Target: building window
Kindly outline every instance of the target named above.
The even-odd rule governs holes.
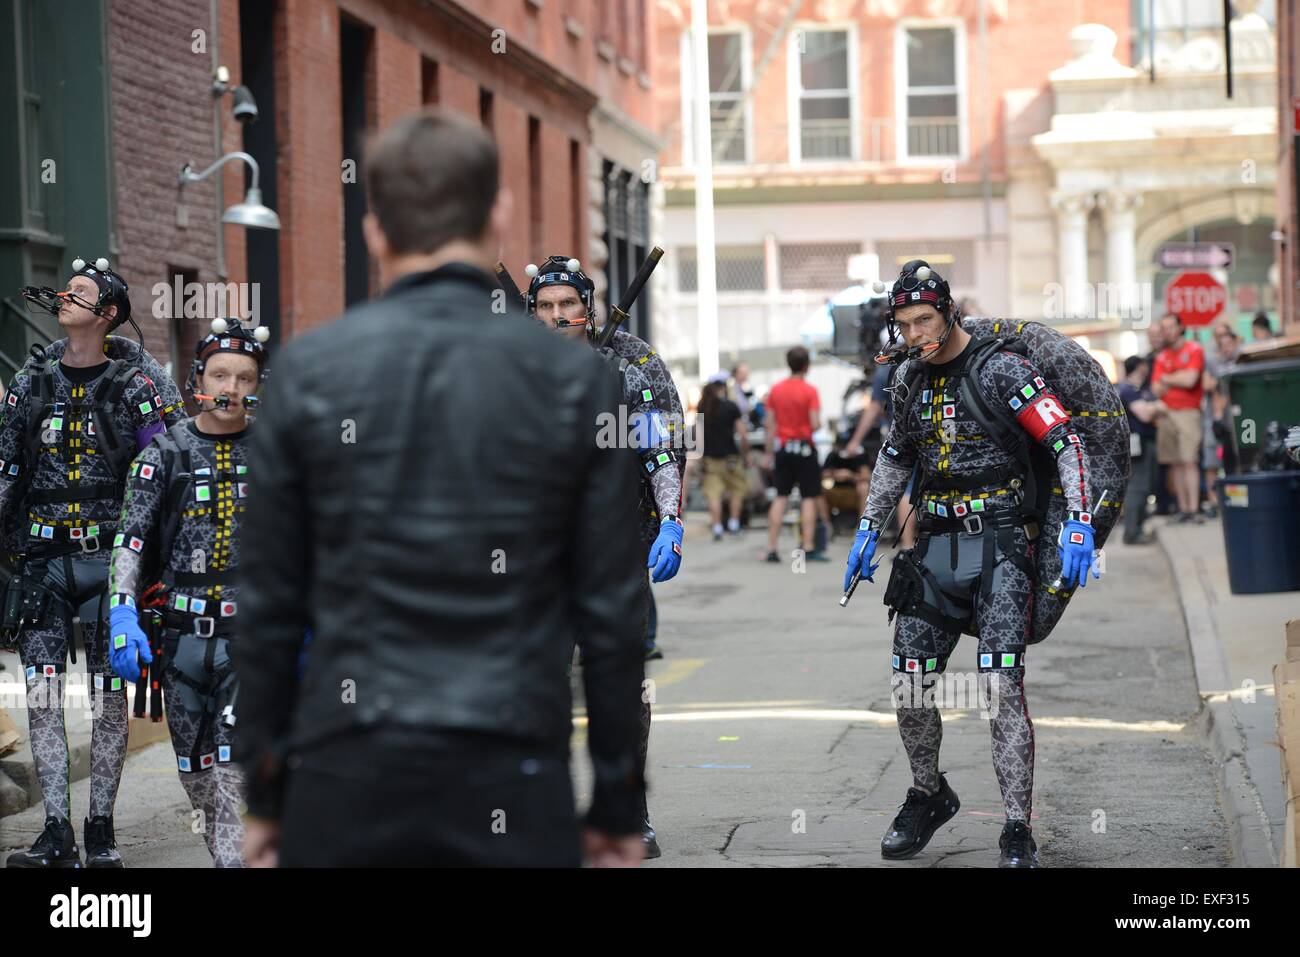
[[[440,79],[438,62],[423,57],[421,61],[422,69],[422,103],[426,105],[438,105],[440,101]]]
[[[619,302],[649,251],[649,186],[630,172],[606,160],[602,169],[605,192],[604,208],[606,228],[603,238],[607,249],[605,306],[607,317],[611,307]],[[650,339],[649,317],[651,313],[650,288],[648,283],[642,290],[632,310],[626,330],[646,341]]]
[[[861,254],[861,242],[843,243],[808,243],[782,244],[779,249],[780,288],[784,291],[806,290],[837,291],[853,284],[848,272],[850,257]]]
[[[956,27],[938,26],[905,27],[901,32],[906,81],[904,93],[903,116],[906,127],[906,156],[910,158],[957,157],[961,155],[961,100],[959,87],[958,36]]]
[[[748,246],[717,246],[715,252],[716,290],[721,293],[734,292],[761,292],[766,290],[766,262],[763,245]],[[681,247],[678,251],[678,290],[684,293],[698,293],[698,279],[696,247]]]
[[[1151,46],[1154,41],[1157,65],[1163,60],[1172,59],[1183,46],[1195,39],[1207,37],[1221,44],[1223,35],[1223,0],[1132,0],[1132,63],[1149,69]],[[1277,0],[1260,0],[1254,11],[1267,21],[1270,27],[1275,26]]]
[[[841,30],[820,30],[803,28],[792,35],[791,76],[794,123],[791,127],[798,132],[792,143],[792,153],[797,149],[797,160],[833,160],[855,158],[853,127],[854,105],[850,32]]]
[[[749,44],[747,34],[742,31],[711,32],[709,38],[710,105],[713,155],[714,163],[747,163],[749,154],[748,146],[751,112],[744,96],[750,80]],[[693,53],[689,33],[684,46],[682,75],[684,84],[683,101],[688,106],[685,111],[687,164],[694,161],[694,108]]]

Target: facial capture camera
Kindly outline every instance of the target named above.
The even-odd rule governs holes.
[[[589,338],[595,334],[595,286],[593,281],[581,271],[579,259],[552,255],[540,266],[529,264],[524,270],[530,281],[524,297],[526,310],[530,317],[536,318],[537,294],[544,286],[565,285],[576,289],[585,307],[585,317],[581,322],[586,325]],[[553,325],[562,328],[579,323],[559,318]]]
[[[94,282],[98,290],[96,299],[92,302],[75,293],[66,291],[60,292],[48,287],[25,286],[20,291],[26,301],[29,311],[42,312],[57,317],[66,301],[72,302],[89,310],[97,316],[103,317],[109,308],[116,307],[116,312],[109,320],[109,332],[131,320],[131,307],[128,285],[122,277],[111,269],[107,258],[101,257],[90,263],[81,257],[72,261],[72,276],[84,276]]]
[[[258,326],[251,330],[245,328],[237,320],[233,324],[220,317],[212,321],[210,333],[198,342],[187,382],[187,389],[197,401],[211,401],[217,409],[229,409],[230,398],[227,394],[213,396],[197,392],[198,378],[203,374],[208,360],[217,353],[226,352],[251,356],[257,363],[259,371],[259,387],[268,377],[267,354],[264,345],[270,338],[270,330],[265,326]],[[261,402],[256,394],[243,397],[243,407],[250,411],[256,410]]]
[[[923,358],[941,350],[960,319],[959,311],[954,304],[948,283],[926,261],[917,259],[905,264],[891,290],[883,281],[875,281],[872,289],[878,293],[890,292],[886,301],[885,324],[889,337],[889,344],[875,359],[877,364],[897,363],[908,358]],[[937,340],[909,348],[901,342],[895,317],[897,310],[912,305],[931,305],[946,319],[945,330]]]

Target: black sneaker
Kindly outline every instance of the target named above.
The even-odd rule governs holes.
[[[1008,821],[1005,825],[999,841],[1001,852],[998,868],[1034,868],[1038,866],[1038,860],[1036,846],[1030,827],[1022,821]]]
[[[776,551],[770,551],[766,556],[765,561],[772,563],[779,563],[780,559]]]
[[[805,553],[805,560],[809,561],[824,562],[830,561],[830,559],[824,551],[813,550]]]
[[[664,655],[661,649],[654,643],[652,643],[646,648],[644,661],[658,660],[663,659]]]
[[[86,868],[123,868],[124,864],[116,848],[112,816],[101,815],[84,820],[83,839],[86,856]]]
[[[940,790],[930,797],[917,788],[909,788],[905,801],[881,843],[882,858],[889,860],[901,860],[913,857],[925,847],[937,829],[952,818],[960,808],[960,801],[942,773]]]
[[[82,865],[72,826],[66,818],[50,815],[45,820],[45,828],[30,850],[15,852],[8,857],[6,866],[10,868],[81,868]]]
[[[645,847],[645,852],[644,859],[649,860],[661,857],[661,849],[657,842],[657,836],[647,817],[643,822],[643,829],[642,834]]]

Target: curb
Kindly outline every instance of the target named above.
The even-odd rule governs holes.
[[[1272,839],[1270,824],[1244,758],[1246,739],[1231,696],[1223,700],[1209,697],[1230,690],[1228,669],[1220,638],[1213,625],[1202,581],[1204,566],[1199,557],[1174,547],[1168,526],[1163,525],[1156,530],[1156,536],[1173,574],[1184,619],[1194,666],[1201,706],[1196,719],[1217,762],[1219,792],[1228,828],[1234,867],[1278,867],[1278,855]]]

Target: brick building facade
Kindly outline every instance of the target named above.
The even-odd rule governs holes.
[[[0,14],[19,26],[4,52],[15,67],[0,83],[0,116],[22,132],[0,154],[12,175],[0,191],[0,275],[9,294],[24,283],[61,284],[74,257],[107,255],[131,284],[133,311],[149,349],[183,378],[195,342],[210,322],[211,290],[235,282],[256,289],[260,320],[273,327],[273,343],[338,315],[348,303],[377,294],[385,280],[365,252],[360,225],[365,209],[362,151],[367,136],[424,104],[435,104],[482,122],[500,144],[503,185],[513,193],[516,226],[506,238],[502,257],[518,280],[526,263],[553,253],[579,256],[602,292],[622,290],[648,243],[649,187],[639,179],[643,163],[657,154],[649,76],[653,42],[649,0],[478,0],[0,0]],[[220,224],[222,211],[242,200],[251,175],[244,164],[232,161],[204,181],[179,187],[179,172],[188,163],[197,172],[236,149],[248,152],[259,164],[263,202],[280,217],[280,232]],[[20,357],[29,342],[57,333],[53,320],[24,325],[15,296],[9,295],[0,353]],[[247,126],[233,118],[231,96],[214,97],[213,82],[220,65],[254,94],[261,115]],[[92,39],[74,51],[58,24],[77,15]],[[57,184],[41,181],[42,163],[48,156],[64,164]],[[184,294],[189,282],[207,294],[200,316]],[[640,332],[647,331],[648,302],[633,315]]]
[[[865,276],[850,275],[850,258],[878,262],[878,276],[890,279],[908,258],[927,257],[946,275],[958,297],[970,297],[991,314],[1012,310],[1008,130],[1025,100],[1051,101],[1048,75],[1071,57],[1070,27],[1089,20],[1113,25],[1127,53],[1131,0],[1073,0],[1052,5],[1051,16],[1039,16],[1005,0],[826,0],[796,4],[788,0],[730,0],[709,5],[710,99],[713,135],[719,329],[723,365],[743,358],[753,366],[759,383],[781,374],[784,353],[830,296]],[[665,0],[657,24],[659,46],[674,55],[657,58],[654,81],[664,153],[664,237],[668,251],[661,302],[662,350],[687,379],[713,370],[694,370],[694,159],[689,0]],[[843,373],[828,374],[825,389],[841,391]]]

